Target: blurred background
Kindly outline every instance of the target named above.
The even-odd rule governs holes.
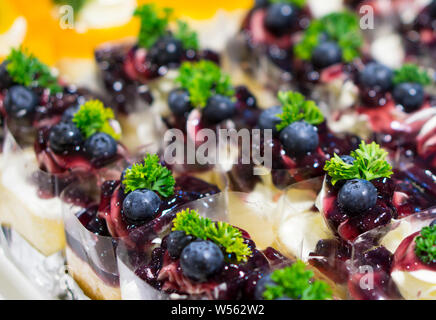
[[[235,14],[235,17],[239,17],[238,12],[248,8],[253,5],[254,0],[227,0],[213,1],[191,0],[72,0],[0,0],[0,60],[7,55],[11,46],[18,46],[22,44],[47,64],[56,65],[62,59],[68,58],[81,59],[92,59],[93,49],[99,44],[111,40],[115,40],[136,35],[139,28],[139,21],[131,16],[137,5],[153,2],[162,7],[167,6],[173,8],[176,16],[199,21],[223,21],[219,17],[228,14]],[[74,29],[66,29],[61,27],[62,18],[61,3],[81,7],[80,11],[74,16]]]

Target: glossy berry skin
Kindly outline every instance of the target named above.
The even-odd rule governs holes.
[[[127,170],[132,168],[133,165],[131,165],[129,166],[123,170],[123,171],[120,177],[121,184],[121,188],[125,189],[124,188],[124,184],[122,183],[124,180]]]
[[[180,89],[176,89],[171,91],[168,97],[168,104],[170,109],[174,115],[178,116],[182,116],[192,110],[192,106],[190,102],[190,98],[189,94],[186,90]]]
[[[65,111],[62,116],[62,121],[67,122],[71,122],[73,119],[75,114],[79,111],[80,107],[79,105],[73,105],[75,106],[70,107],[66,110]]]
[[[264,300],[264,299],[263,295],[265,291],[267,286],[272,286],[276,285],[274,281],[271,278],[271,274],[268,274],[263,277],[257,282],[254,293],[254,296],[256,300]]]
[[[422,85],[415,83],[402,83],[394,87],[393,96],[396,103],[403,106],[405,112],[411,112],[415,111],[421,107],[424,101],[425,94]]]
[[[205,119],[212,123],[218,123],[225,120],[230,119],[234,115],[236,111],[236,107],[234,102],[228,97],[218,94],[211,97],[208,101],[206,106],[203,110],[203,115]]]
[[[167,249],[170,255],[173,259],[178,259],[180,256],[183,249],[189,244],[195,240],[195,238],[191,236],[186,234],[184,231],[178,230],[170,233],[167,239]]]
[[[281,36],[291,32],[296,23],[298,14],[298,10],[297,7],[289,3],[274,3],[268,7],[265,18],[264,23],[265,27],[272,33],[277,36]]]
[[[182,59],[183,53],[183,45],[181,41],[171,36],[164,36],[157,40],[157,41],[150,49],[148,54],[148,58],[150,62],[159,66],[167,66],[180,63]]]
[[[105,133],[99,132],[94,134],[85,141],[85,150],[88,155],[93,161],[97,161],[99,162],[111,159],[117,154],[117,143],[112,137]]]
[[[71,122],[60,122],[51,129],[49,135],[49,145],[52,151],[57,154],[62,154],[79,150],[83,143],[83,137],[79,129]]]
[[[283,113],[283,108],[280,106],[276,106],[263,111],[261,114],[258,121],[259,128],[263,130],[270,129],[273,131],[273,136],[278,136],[279,132],[276,127],[282,121],[278,116]]]
[[[348,213],[354,215],[362,214],[376,205],[377,199],[377,190],[372,183],[366,180],[358,179],[354,179],[346,182],[339,192],[338,197],[338,202],[340,207]]]
[[[386,92],[392,88],[393,80],[393,74],[392,70],[388,67],[382,64],[374,62],[371,62],[363,69],[359,76],[360,83],[367,88],[375,89],[381,92]]]
[[[27,118],[34,113],[37,105],[39,101],[38,96],[30,89],[23,86],[16,85],[10,88],[7,93],[5,97],[4,103],[7,114],[12,117],[16,119],[20,119]]]
[[[312,57],[312,63],[316,68],[323,69],[335,64],[342,62],[342,50],[335,42],[327,41],[321,43],[313,50]]]
[[[353,164],[355,160],[352,156],[347,155],[343,155],[339,157],[347,164],[353,165],[351,164]]]
[[[297,157],[303,156],[310,152],[315,151],[319,144],[319,138],[317,129],[313,126],[304,121],[299,121],[293,123],[287,127],[282,130],[280,134],[280,140],[282,143],[285,150],[289,155]]]
[[[181,253],[180,262],[183,274],[191,280],[199,282],[205,282],[212,276],[219,272],[224,267],[224,256],[220,248],[214,243],[210,241],[195,241],[186,246]]]
[[[127,219],[133,222],[146,222],[152,220],[157,214],[160,207],[162,201],[156,193],[152,191],[145,189],[140,190],[136,190],[132,192],[127,195],[123,202],[123,213]]]

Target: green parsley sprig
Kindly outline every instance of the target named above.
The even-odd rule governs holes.
[[[175,179],[169,169],[161,165],[159,157],[155,155],[148,154],[145,158],[143,163],[134,164],[131,168],[127,169],[123,181],[125,192],[126,193],[141,189],[146,189],[157,192],[163,197],[168,197],[174,194]]]
[[[68,5],[72,7],[73,9],[74,15],[77,16],[88,0],[53,0],[53,3],[57,5]]]
[[[280,102],[283,107],[283,113],[278,117],[282,120],[281,123],[276,126],[277,130],[280,131],[288,126],[293,123],[298,121],[303,120],[310,124],[315,125],[322,123],[324,121],[324,117],[322,113],[314,101],[306,100],[304,96],[297,92],[288,91],[288,92],[278,92],[278,98]]]
[[[321,36],[324,34],[331,40],[337,42],[342,51],[343,59],[346,62],[350,62],[360,55],[360,49],[363,43],[363,38],[360,29],[357,15],[350,12],[336,12],[325,16],[319,19],[313,20],[305,32],[302,39],[295,47],[295,53],[297,57],[303,60],[311,60],[313,51],[320,43]]]
[[[393,83],[396,85],[407,82],[420,84],[424,86],[431,84],[431,78],[425,70],[421,70],[417,65],[413,64],[405,64],[399,69],[395,70],[394,74]]]
[[[191,29],[190,29],[189,25],[185,22],[180,20],[177,21],[177,26],[178,28],[174,35],[175,38],[180,40],[182,43],[185,50],[191,49],[194,50],[198,50],[199,48],[199,42],[197,33]]]
[[[223,73],[219,67],[213,62],[205,60],[202,60],[198,62],[184,62],[179,69],[179,75],[176,80],[181,86],[183,88],[189,91],[190,99],[192,105],[198,107],[205,107],[209,98],[215,94],[219,94],[231,97],[233,96],[235,92],[229,76]]]
[[[113,111],[109,108],[105,108],[102,102],[98,100],[91,100],[80,106],[80,108],[75,114],[72,121],[79,128],[83,135],[87,138],[98,132],[102,132],[108,134],[116,140],[120,140],[120,135],[115,132],[114,128],[110,125],[110,120],[114,119],[114,115]]]
[[[307,270],[305,265],[302,261],[298,261],[289,267],[288,267],[274,271],[271,275],[271,279],[275,282],[276,285],[268,285],[263,295],[266,300],[273,300],[284,297],[288,297],[295,300],[326,300],[332,298],[332,291],[328,284],[323,281],[317,280],[313,281],[314,274],[311,270]]]
[[[173,10],[169,8],[158,9],[154,4],[147,4],[139,7],[134,11],[134,16],[139,17],[141,21],[140,26],[140,31],[138,37],[138,44],[142,47],[148,49],[155,44],[158,39],[163,36],[168,32],[168,26],[170,18],[172,14]]]
[[[196,210],[187,209],[178,213],[173,222],[173,231],[183,231],[187,234],[205,240],[210,240],[225,250],[229,254],[233,254],[239,263],[241,261],[246,262],[248,258],[252,253],[251,250],[245,242],[244,244],[244,239],[240,230],[224,222],[214,222],[208,218],[201,217]]]
[[[385,150],[381,149],[379,145],[374,142],[367,144],[363,141],[362,141],[358,149],[349,154],[356,160],[351,164],[345,163],[336,153],[331,160],[326,162],[324,169],[331,178],[331,182],[334,186],[339,180],[362,179],[369,181],[379,178],[388,178],[393,174],[391,165],[385,160],[388,154]]]
[[[294,5],[299,8],[301,8],[305,6],[306,2],[306,0],[270,0],[270,3],[289,3]]]
[[[62,88],[58,83],[58,79],[54,76],[52,74],[48,66],[47,66],[37,59],[34,55],[27,52],[27,50],[22,48],[18,49],[12,49],[6,60],[8,63],[6,68],[13,81],[24,86],[34,86],[49,89],[53,93],[61,92]]]
[[[427,264],[436,263],[436,225],[424,227],[421,231],[419,236],[415,238],[415,252],[418,257],[422,261]]]

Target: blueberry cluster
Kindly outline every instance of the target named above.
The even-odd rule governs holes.
[[[220,94],[215,94],[208,99],[206,107],[203,110],[203,115],[204,119],[213,124],[229,119],[235,114],[236,110],[236,105],[231,98]],[[190,101],[189,92],[183,89],[174,89],[169,95],[168,100],[168,104],[170,109],[175,116],[186,116],[193,108],[193,107]]]
[[[405,112],[413,112],[419,109],[422,105],[424,101],[425,95],[424,89],[422,84],[412,81],[402,82],[394,85],[394,72],[386,66],[376,62],[371,62],[359,73],[359,82],[363,87],[374,90],[381,93],[392,92],[392,95],[396,104],[401,106]]]
[[[114,158],[117,153],[117,143],[114,138],[107,134],[102,132],[98,132],[85,139],[78,127],[72,121],[75,113],[79,110],[79,106],[77,105],[66,110],[62,117],[61,122],[51,128],[49,135],[49,147],[55,154],[62,155],[67,155],[76,152],[84,151],[87,156],[95,163],[103,163]]]

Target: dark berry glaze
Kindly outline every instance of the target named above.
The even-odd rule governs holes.
[[[283,189],[294,183],[321,176],[325,173],[323,169],[325,162],[331,158],[335,153],[340,154],[347,154],[358,146],[360,139],[355,136],[346,134],[341,136],[333,134],[328,128],[325,122],[317,126],[319,137],[319,146],[315,151],[298,158],[289,156],[286,152],[280,140],[276,138],[266,143],[272,150],[272,166],[271,174],[273,184],[279,189]],[[249,164],[235,164],[229,174],[229,178],[235,191],[251,192],[259,180],[258,176],[253,175],[254,161]],[[261,140],[260,149],[260,155],[264,153],[265,140]]]
[[[98,175],[100,170],[106,166],[128,158],[128,153],[124,146],[119,143],[117,145],[117,152],[115,156],[110,159],[106,159],[103,161],[96,161],[90,158],[86,153],[83,146],[78,145],[74,150],[66,152],[62,154],[56,154],[50,147],[49,139],[50,127],[43,127],[38,129],[37,134],[37,138],[35,142],[35,150],[40,169],[52,174],[62,174],[76,172],[91,173]]]
[[[247,262],[237,262],[231,256],[227,256],[226,261],[222,270],[211,277],[206,282],[198,283],[186,277],[183,273],[180,264],[180,259],[175,259],[171,257],[166,248],[166,237],[163,238],[161,246],[152,250],[151,254],[147,256],[140,252],[136,251],[132,251],[129,256],[131,262],[137,276],[143,280],[154,289],[161,291],[167,294],[175,293],[184,296],[188,299],[237,300],[251,300],[255,299],[255,290],[257,282],[265,275],[269,273],[276,268],[280,268],[290,264],[290,261],[272,248],[268,248],[263,251],[258,250],[248,234],[242,230],[245,241],[252,251],[252,253]]]
[[[412,23],[403,25],[401,26],[399,31],[403,36],[407,56],[413,59],[419,57],[426,56],[430,57],[433,62],[436,57],[436,43],[435,22],[436,12],[434,3],[431,3],[421,11]]]
[[[278,68],[283,72],[287,73],[292,71],[293,47],[297,41],[301,32],[307,28],[311,19],[311,14],[307,7],[299,10],[294,27],[283,35],[275,35],[264,26],[267,8],[253,8],[248,14],[244,20],[241,29],[240,34],[244,40],[245,51],[250,55],[259,55],[264,56]],[[257,60],[260,58],[248,58],[246,60]]]
[[[378,196],[376,205],[365,212],[361,214],[355,215],[349,213],[338,205],[338,194],[341,183],[338,183],[333,187],[327,178],[325,194],[322,200],[323,208],[322,212],[330,228],[342,239],[346,241],[352,241],[361,234],[380,226],[388,224],[393,218],[397,218],[398,214],[393,202],[395,186],[394,181],[388,178],[378,179],[371,181],[377,190]]]
[[[179,63],[173,63],[170,65],[159,65],[151,61],[147,56],[147,50],[136,45],[126,44],[120,45],[107,45],[95,51],[95,58],[100,71],[103,84],[113,99],[117,111],[126,114],[136,111],[134,105],[137,100],[143,102],[147,105],[151,105],[153,101],[153,96],[147,84],[151,81],[166,75],[169,70],[178,68],[183,61],[197,61],[203,59],[210,60],[219,63],[220,61],[219,55],[210,50],[197,51],[191,50],[184,50],[183,54],[180,59]]]

